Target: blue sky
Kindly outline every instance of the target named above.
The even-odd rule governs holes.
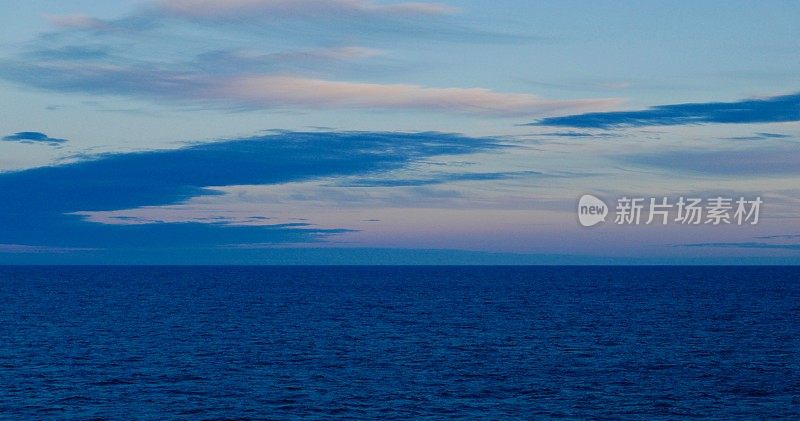
[[[0,263],[800,263],[800,188],[796,187],[800,169],[800,5],[794,2],[599,2],[304,0],[43,1],[1,2],[14,12],[0,17],[0,99],[5,105],[0,127]],[[764,205],[758,225],[697,226],[661,225],[581,227],[577,222],[576,199],[589,192],[612,203],[618,197],[763,197]]]

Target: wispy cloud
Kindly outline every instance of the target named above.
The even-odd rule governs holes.
[[[621,102],[612,98],[557,99],[543,98],[528,92],[503,92],[462,82],[457,86],[432,86],[409,82],[397,83],[359,80],[359,75],[369,74],[368,64],[378,65],[387,51],[369,46],[378,33],[401,33],[406,37],[430,39],[438,33],[458,34],[457,39],[469,39],[470,30],[440,18],[456,13],[457,9],[447,5],[428,2],[381,2],[369,0],[169,0],[149,3],[116,20],[99,20],[86,15],[50,16],[50,21],[59,29],[26,44],[25,50],[14,56],[0,58],[0,78],[51,91],[126,96],[184,106],[246,110],[277,109],[305,110],[328,109],[435,112],[492,117],[515,117],[534,118],[560,114],[609,110]],[[285,31],[294,47],[276,51],[274,42],[263,41],[275,37],[274,31]]]
[[[100,249],[94,248],[59,247],[55,246],[28,245],[18,244],[0,244],[0,253],[21,254],[57,254],[86,251],[95,251]]]
[[[158,13],[165,13],[170,16],[193,20],[214,21],[273,20],[285,18],[328,19],[341,16],[358,17],[402,16],[407,17],[451,14],[457,12],[457,8],[445,4],[416,2],[410,3],[383,3],[367,0],[228,0],[223,2],[214,0],[163,0],[155,3],[153,7]]]
[[[733,102],[688,103],[684,104],[662,105],[635,111],[595,112],[591,113],[545,118],[530,124],[541,126],[557,126],[581,128],[598,128],[602,129],[626,127],[703,124],[708,123],[766,123],[800,121],[800,93],[759,99],[749,99]]]
[[[545,176],[545,174],[535,171],[509,171],[509,172],[467,173],[448,173],[436,174],[427,178],[364,178],[347,181],[343,181],[337,184],[338,187],[391,187],[414,186],[423,186],[440,184],[452,182],[471,181],[485,181],[500,180],[530,176]]]
[[[800,250],[800,244],[795,243],[787,244],[777,244],[761,242],[720,242],[718,243],[696,243],[682,244],[681,247],[712,248],[732,248],[755,249],[772,249],[795,250]]]
[[[758,241],[743,241],[721,242],[705,242],[678,244],[677,247],[704,248],[724,248],[747,249],[764,249],[787,250],[796,250],[800,251],[800,243],[790,241],[800,239],[800,234],[779,234],[777,235],[765,235],[752,237],[752,239]]]
[[[774,139],[782,139],[791,138],[792,136],[783,134],[760,132],[758,132],[748,136],[743,136],[725,137],[720,139],[724,140],[749,141],[761,140]]]
[[[786,174],[800,174],[800,150],[794,145],[771,145],[741,149],[715,150],[677,150],[627,155],[620,157],[623,162],[678,171],[690,171],[700,173],[716,175],[741,176],[777,175]]]
[[[621,135],[616,133],[612,133],[604,131],[602,132],[591,132],[569,131],[565,131],[563,132],[555,132],[541,133],[542,136],[564,137],[567,138],[599,138],[620,137]]]
[[[324,107],[404,109],[429,110],[484,115],[515,116],[545,114],[576,109],[606,108],[617,104],[616,100],[609,99],[587,100],[549,100],[526,94],[501,93],[479,88],[436,88],[414,85],[361,83],[278,76],[244,76],[222,81],[212,89],[212,95],[219,98],[267,108],[285,105],[295,105],[315,108]]]
[[[775,235],[761,236],[753,237],[756,239],[772,239],[770,240],[779,239],[800,239],[800,234],[783,234],[779,235]]]
[[[393,2],[369,0],[162,0],[142,2],[130,13],[116,19],[99,19],[83,14],[48,16],[51,24],[67,32],[83,32],[87,35],[134,34],[186,24],[194,25],[196,29],[220,29],[236,33],[250,32],[267,36],[298,37],[298,32],[302,32],[301,38],[319,38],[330,42],[332,38],[343,36],[349,39],[360,38],[371,39],[387,37],[400,40],[427,38],[452,42],[465,42],[476,40],[483,42],[521,42],[540,41],[544,38],[528,35],[482,30],[458,22],[455,16],[461,9],[447,4],[430,2]]]
[[[359,46],[336,46],[305,49],[288,50],[266,53],[250,49],[223,49],[203,52],[181,66],[186,69],[195,71],[186,71],[186,75],[204,75],[279,74],[294,73],[335,67],[345,69],[363,66],[365,62],[384,55],[385,51],[377,49]]]
[[[203,103],[234,107],[238,109],[301,108],[390,109],[430,111],[491,116],[519,116],[542,115],[579,110],[609,108],[619,103],[614,99],[555,100],[545,99],[528,94],[502,93],[480,88],[439,88],[405,84],[385,84],[352,82],[277,75],[214,75],[184,70],[159,69],[157,65],[131,66],[97,63],[70,63],[56,62],[40,64],[5,62],[0,74],[9,79],[39,87],[61,91],[124,95],[176,101],[186,103]]]
[[[11,135],[5,136],[1,139],[4,141],[13,142],[27,143],[31,144],[36,143],[46,144],[50,146],[57,146],[68,141],[67,139],[49,137],[45,134],[40,132],[18,132]]]
[[[102,30],[109,29],[113,26],[108,22],[82,14],[74,14],[72,15],[53,15],[47,16],[48,21],[53,25],[60,28],[71,29],[94,30]]]

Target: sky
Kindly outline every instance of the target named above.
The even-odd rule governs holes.
[[[0,17],[0,239],[0,264],[798,264],[800,255],[800,3],[787,1],[731,2],[516,1],[262,0],[0,1],[8,12]],[[578,202],[585,195],[596,196],[608,209],[608,217],[593,227],[580,223]],[[699,198],[705,214],[698,225],[680,222],[679,199]],[[631,198],[643,198],[645,214],[640,224],[619,222],[621,204]],[[713,198],[731,198],[730,219],[717,224],[706,220]],[[756,219],[735,222],[736,200],[761,203]],[[667,223],[645,223],[652,200],[670,204]]]

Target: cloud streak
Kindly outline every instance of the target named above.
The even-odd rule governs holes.
[[[542,176],[546,175],[536,171],[510,171],[508,172],[468,173],[446,173],[436,174],[428,178],[414,178],[400,179],[396,178],[388,179],[360,179],[338,183],[336,187],[393,187],[424,186],[435,185],[454,182],[473,181],[484,181],[503,180],[521,177]]]
[[[33,245],[11,244],[0,244],[0,253],[21,254],[60,254],[87,251],[94,251],[99,250],[94,248],[81,248],[59,247]]]
[[[75,14],[73,15],[55,15],[47,16],[48,21],[53,25],[60,28],[67,29],[92,30],[106,30],[112,27],[108,22],[85,15],[81,14]]]
[[[678,171],[689,171],[705,174],[727,176],[750,176],[800,174],[800,152],[795,145],[771,145],[766,146],[732,150],[683,150],[646,153],[624,156],[620,158],[623,162]]]
[[[178,18],[203,21],[230,21],[275,20],[288,18],[301,19],[328,19],[340,17],[383,17],[387,16],[408,17],[446,15],[456,13],[458,9],[444,4],[419,2],[386,4],[367,0],[228,0],[223,2],[214,0],[163,0],[155,3],[153,7],[156,12]]]
[[[315,108],[326,108],[331,107],[354,108],[413,109],[496,116],[515,116],[547,114],[567,110],[601,108],[613,106],[618,102],[610,99],[588,100],[548,100],[525,94],[501,93],[479,88],[434,88],[415,85],[361,83],[278,76],[244,76],[222,81],[212,88],[212,96],[244,103],[254,107],[299,106]]]
[[[392,2],[368,0],[163,0],[145,2],[133,12],[120,18],[109,20],[98,19],[82,14],[49,16],[50,23],[65,31],[107,35],[113,33],[131,35],[158,28],[175,27],[187,24],[204,29],[219,29],[235,33],[251,32],[269,36],[296,37],[299,32],[305,37],[316,37],[327,43],[337,37],[373,39],[387,37],[397,40],[406,40],[410,38],[422,38],[461,42],[476,40],[483,42],[527,42],[541,38],[527,35],[486,31],[459,24],[453,17],[461,9],[446,4],[429,2]]]
[[[369,74],[369,66],[381,66],[378,57],[388,54],[384,50],[367,46],[379,34],[430,39],[447,33],[461,40],[488,35],[462,27],[441,18],[457,12],[456,8],[432,2],[382,2],[367,0],[172,0],[149,3],[116,20],[99,20],[86,15],[50,16],[49,21],[60,29],[46,34],[30,43],[17,55],[0,59],[0,78],[25,85],[60,92],[122,96],[212,109],[253,110],[276,109],[305,110],[379,110],[446,113],[476,116],[533,118],[572,113],[610,110],[621,102],[613,98],[550,99],[523,92],[502,92],[465,83],[460,86],[430,86],[422,84],[360,81],[358,75]],[[297,47],[275,51],[274,39],[284,37]]]
[[[5,136],[2,139],[3,141],[33,144],[35,143],[46,144],[50,146],[58,146],[69,141],[66,139],[49,137],[45,134],[40,132],[18,132],[11,135]]]
[[[782,134],[762,132],[758,132],[748,136],[744,136],[724,137],[719,139],[723,140],[744,141],[754,141],[770,139],[785,139],[790,138],[793,136]]]
[[[761,99],[749,99],[733,102],[691,103],[655,106],[644,110],[632,111],[600,112],[545,118],[530,124],[540,126],[557,126],[579,128],[596,128],[601,129],[648,126],[685,125],[716,123],[721,124],[766,123],[800,121],[800,93],[778,96]]]
[[[772,240],[777,239],[800,239],[800,234],[782,234],[780,235],[775,235],[761,236],[755,237],[753,238],[760,239],[768,239]]]
[[[760,242],[721,242],[719,243],[692,243],[680,245],[683,247],[710,248],[731,248],[754,249],[770,249],[793,250],[800,250],[800,244],[795,243],[785,244],[776,244]]]
[[[161,70],[155,65],[130,66],[96,63],[69,63],[57,62],[38,64],[5,62],[0,74],[8,79],[43,88],[61,91],[134,96],[155,99],[168,99],[184,103],[203,103],[250,109],[298,108],[311,109],[371,109],[428,111],[501,117],[544,115],[578,110],[610,108],[620,101],[613,99],[551,100],[527,94],[503,93],[480,88],[438,88],[407,84],[388,84],[364,83],[278,75],[216,75],[178,70]]]

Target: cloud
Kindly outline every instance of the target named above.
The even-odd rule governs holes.
[[[736,176],[749,176],[795,174],[800,174],[800,150],[794,145],[775,145],[744,149],[730,150],[685,150],[644,153],[624,156],[620,158],[623,162],[667,169],[675,171],[689,171],[713,175]]]
[[[703,248],[727,248],[750,249],[796,250],[800,252],[800,243],[793,243],[789,241],[800,238],[800,234],[780,234],[778,235],[766,235],[753,237],[753,239],[758,241],[722,242],[708,242],[680,244],[676,246],[682,247]]]
[[[609,99],[587,100],[548,100],[525,94],[501,93],[479,88],[434,88],[415,85],[362,83],[280,76],[244,76],[221,81],[212,90],[211,96],[243,103],[254,107],[299,106],[315,108],[335,107],[354,108],[416,109],[484,115],[515,116],[545,114],[574,109],[606,108],[615,105],[618,101]]]
[[[109,49],[99,46],[62,46],[64,47],[45,48],[39,49],[26,54],[31,60],[90,60],[106,58],[110,56]]]
[[[704,124],[709,123],[731,124],[738,123],[766,123],[800,121],[800,93],[778,96],[759,99],[749,99],[726,103],[721,102],[662,105],[636,111],[599,112],[546,118],[530,124],[540,126],[556,126],[582,128],[598,128],[603,129],[625,127]]]
[[[530,94],[502,93],[480,88],[437,88],[406,84],[385,84],[339,81],[280,75],[213,75],[183,70],[162,70],[156,65],[128,66],[98,63],[69,63],[57,62],[38,64],[4,62],[0,75],[13,80],[42,88],[62,91],[125,95],[196,103],[200,102],[248,109],[299,108],[391,109],[429,111],[503,117],[540,115],[579,110],[608,108],[617,104],[619,100],[609,99],[559,100],[543,99]]]
[[[596,134],[585,132],[567,131],[565,132],[556,132],[544,133],[541,135],[545,136],[566,137],[592,137]]]
[[[379,178],[365,178],[349,181],[343,181],[337,184],[337,187],[393,187],[416,186],[424,186],[440,184],[451,182],[470,181],[484,181],[501,180],[529,176],[543,176],[543,173],[535,171],[517,171],[515,172],[466,173],[448,173],[436,174],[428,178],[411,178],[403,179],[393,178],[389,179]]]
[[[242,110],[282,109],[301,110],[331,109],[436,112],[492,117],[516,117],[533,118],[558,114],[608,110],[620,103],[618,99],[549,99],[523,92],[502,92],[466,84],[459,86],[430,86],[412,83],[368,82],[358,78],[399,64],[391,59],[377,59],[388,52],[368,46],[379,36],[388,34],[405,39],[487,40],[493,35],[470,29],[442,17],[452,15],[457,9],[446,5],[427,2],[382,2],[367,0],[172,0],[151,2],[116,20],[100,20],[85,15],[49,16],[50,21],[59,28],[24,45],[18,54],[0,59],[0,78],[32,87],[60,92],[131,97],[175,105]],[[276,45],[297,45],[293,48],[275,51]]]
[[[292,50],[269,53],[263,53],[251,50],[214,50],[197,55],[190,65],[209,75],[215,74],[268,73],[280,73],[319,68],[337,66],[341,67],[363,65],[363,61],[384,55],[384,51],[378,49],[356,46],[342,46],[299,50]]]
[[[352,17],[356,16],[369,17],[396,16],[403,17],[446,15],[454,13],[459,9],[447,5],[435,3],[405,3],[385,4],[367,0],[228,0],[223,2],[215,0],[162,0],[154,4],[155,11],[168,16],[192,20],[209,21],[277,20],[289,18],[302,19],[328,19],[340,17]]]
[[[46,144],[50,146],[56,146],[64,143],[68,141],[67,139],[56,138],[52,138],[41,132],[17,132],[17,133],[3,137],[2,140],[4,141],[26,143],[37,143]]]
[[[562,132],[555,132],[541,133],[540,136],[566,137],[577,138],[601,138],[616,137],[620,137],[621,135],[613,133],[606,132],[592,133],[588,132],[568,131]]]
[[[255,226],[238,226],[223,220],[204,220],[199,222],[131,224],[110,225],[88,222],[75,213],[175,204],[196,196],[221,194],[215,188],[236,185],[266,185],[333,177],[358,176],[400,169],[412,163],[440,155],[455,155],[497,150],[505,147],[491,139],[438,133],[330,132],[283,132],[271,135],[190,145],[179,149],[97,155],[75,162],[14,172],[0,173],[0,191],[4,205],[0,218],[0,244],[48,244],[58,247],[191,247],[224,243],[274,242],[281,243],[313,242],[329,235],[344,232],[346,228],[322,229],[310,225],[282,224]]]
[[[759,132],[755,134],[762,138],[777,138],[779,139],[784,138],[788,138],[792,137],[791,135],[772,133],[763,132]]]
[[[313,49],[290,54],[306,57],[315,57],[336,60],[351,60],[369,58],[380,56],[384,54],[384,52],[378,49],[354,46],[347,46],[343,47],[334,47]],[[278,55],[281,57],[285,57],[285,55]]]
[[[753,238],[760,239],[800,239],[800,234],[783,234],[779,235],[775,235],[761,236],[755,237]]]
[[[53,25],[60,28],[69,29],[96,30],[105,30],[111,28],[111,24],[105,21],[94,18],[87,15],[79,14],[73,15],[53,15],[47,16],[48,21]]]
[[[793,136],[782,134],[771,133],[761,132],[757,132],[752,135],[748,136],[744,136],[726,137],[720,139],[724,140],[749,141],[761,140],[770,139],[783,139],[790,138]]]
[[[118,19],[102,20],[83,15],[50,16],[50,22],[67,33],[81,30],[87,34],[108,35],[113,33],[129,35],[140,34],[152,29],[159,30],[180,27],[190,24],[201,30],[223,30],[230,33],[258,35],[286,40],[315,38],[325,44],[338,37],[350,39],[358,38],[373,40],[386,37],[401,41],[424,38],[457,42],[479,41],[484,42],[519,42],[541,41],[541,37],[519,34],[488,31],[459,24],[452,16],[461,10],[447,4],[427,2],[382,2],[369,0],[163,0],[146,2],[132,12]],[[181,32],[175,38],[182,38],[187,33]]]
[[[795,250],[800,250],[800,244],[793,243],[789,244],[776,244],[760,242],[722,242],[718,243],[695,243],[683,244],[679,246],[686,247],[709,248],[733,248],[756,249],[772,249]]]
[[[56,254],[76,252],[87,251],[94,251],[100,249],[92,248],[82,248],[60,247],[33,245],[11,244],[0,244],[0,253],[27,254],[51,254],[56,253]]]

